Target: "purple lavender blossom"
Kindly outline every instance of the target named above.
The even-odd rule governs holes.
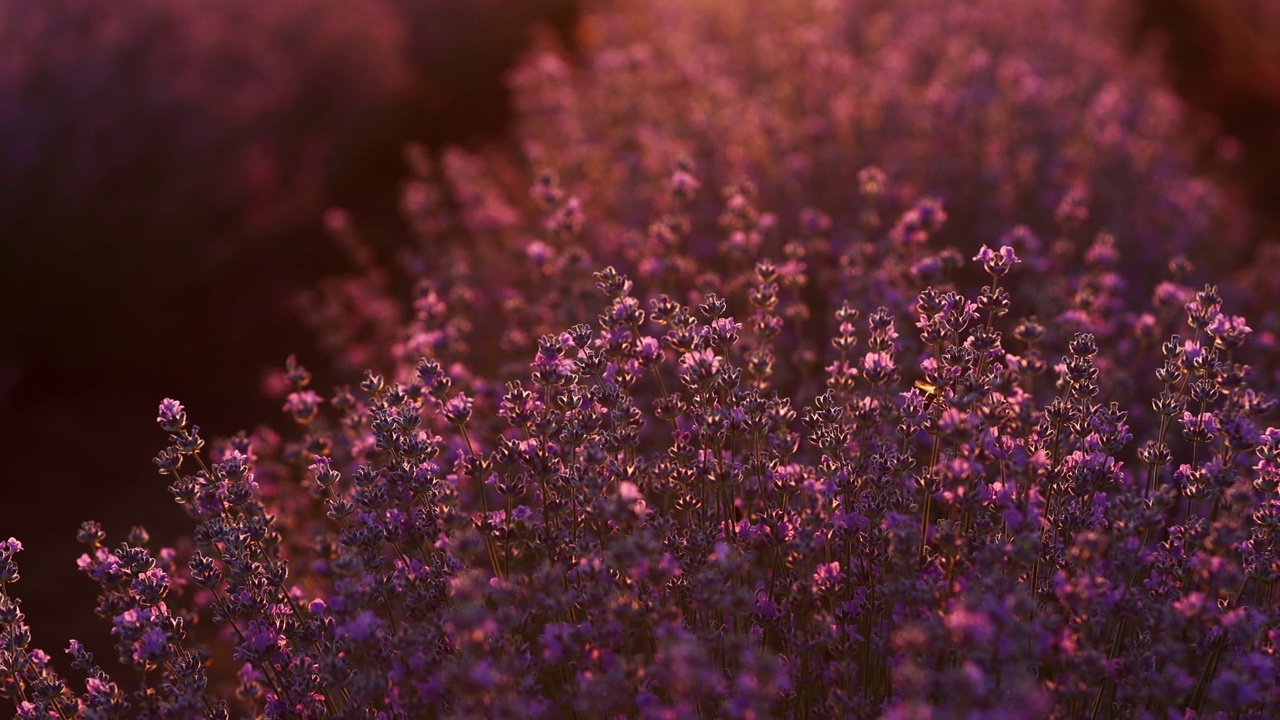
[[[373,367],[328,394],[310,388],[314,375],[290,357],[282,375],[289,430],[205,441],[179,402],[164,400],[156,420],[170,440],[155,462],[195,527],[187,544],[154,550],[140,528],[113,549],[96,523],[82,525],[80,567],[100,588],[99,606],[133,683],[122,691],[76,642],[69,650],[86,688],[61,681],[32,641],[15,597],[17,541],[0,544],[0,691],[22,717],[934,717],[1271,717],[1280,712],[1276,653],[1280,572],[1280,430],[1269,426],[1277,368],[1262,320],[1255,331],[1215,285],[1189,286],[1197,271],[1184,257],[1220,205],[1166,202],[1179,166],[1151,141],[1177,113],[1135,76],[1110,79],[1077,4],[964,3],[935,18],[924,0],[874,15],[830,3],[765,3],[750,16],[728,4],[697,0],[601,10],[598,45],[581,70],[539,53],[513,78],[523,109],[520,156],[453,153],[436,166],[419,163],[403,204],[417,241],[392,269],[368,262],[339,289],[353,304],[314,302],[312,322],[341,324],[334,367],[361,356]],[[1047,50],[1014,30],[1022,20],[1064,24]],[[406,298],[392,298],[392,273],[407,275]],[[1009,41],[999,53],[977,41],[992,32]],[[1135,272],[1160,256],[1160,278]],[[687,98],[682,114],[657,97]],[[1063,119],[1074,102],[1087,122]]]

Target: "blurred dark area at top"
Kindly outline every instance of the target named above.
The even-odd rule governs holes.
[[[1280,238],[1280,3],[1275,0],[1131,0],[1135,13],[1130,33],[1134,48],[1155,50],[1162,60],[1169,83],[1193,114],[1204,167],[1244,197],[1257,220],[1262,252],[1274,252],[1275,240]]]
[[[515,61],[532,26],[543,22],[567,32],[573,18],[572,0],[476,0],[469,2],[426,0],[224,0],[135,0],[124,6],[104,0],[15,0],[4,4],[0,43],[0,235],[4,240],[4,302],[19,317],[5,325],[5,340],[26,358],[36,345],[82,369],[97,372],[101,343],[140,345],[131,352],[155,354],[154,339],[121,336],[127,314],[173,312],[172,321],[197,330],[177,308],[197,283],[236,268],[239,283],[279,252],[295,253],[288,261],[317,262],[315,247],[283,240],[317,225],[322,208],[335,204],[373,212],[392,207],[402,167],[399,150],[409,140],[432,144],[480,142],[502,134],[509,112],[501,76]]]
[[[83,519],[102,520],[113,546],[136,524],[146,524],[159,544],[191,530],[150,460],[167,440],[153,420],[162,397],[180,398],[209,439],[284,417],[260,390],[262,373],[294,352],[321,371],[326,365],[289,308],[298,290],[343,267],[343,256],[321,229],[324,208],[341,205],[369,226],[394,227],[406,143],[479,145],[503,139],[512,113],[503,77],[538,35],[573,52],[577,0],[135,0],[10,0],[0,4],[0,409],[0,537],[22,540],[20,592],[37,644],[63,665],[68,638],[81,638],[103,663],[114,662],[106,625],[93,616],[95,585],[76,571],[76,529]],[[339,381],[319,372],[319,387]]]
[[[262,372],[293,352],[316,371],[320,389],[345,378],[327,378],[312,339],[288,310],[296,291],[345,265],[320,228],[323,209],[341,205],[364,227],[395,228],[405,143],[474,145],[504,140],[512,111],[502,77],[539,32],[572,53],[580,0],[130,0],[8,0],[0,5],[0,422],[0,539],[15,535],[26,544],[19,587],[36,639],[61,664],[68,637],[78,637],[108,663],[113,657],[105,624],[92,618],[94,584],[75,571],[75,530],[83,519],[101,519],[115,545],[134,523],[145,523],[161,543],[190,529],[149,460],[166,440],[153,421],[160,398],[178,397],[209,438],[284,418],[259,390]],[[1280,3],[1260,0],[1131,0],[1133,50],[1160,52],[1171,84],[1196,114],[1205,168],[1249,199],[1264,239],[1280,235]]]

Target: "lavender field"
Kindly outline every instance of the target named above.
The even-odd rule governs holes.
[[[271,287],[272,310],[230,290],[148,351],[175,387],[142,399],[154,449],[119,473],[94,472],[96,458],[128,447],[100,441],[86,463],[41,452],[19,468],[65,465],[111,494],[167,499],[169,515],[115,496],[107,516],[66,517],[72,501],[0,505],[0,540],[21,513],[70,528],[80,549],[55,562],[80,574],[65,590],[24,536],[0,541],[0,706],[21,718],[1268,718],[1280,716],[1280,333],[1269,210],[1258,194],[1269,145],[1239,128],[1170,67],[1176,34],[1147,43],[1140,7],[1099,0],[761,0],[583,1],[569,22],[545,6],[511,18],[510,59],[486,133],[430,134],[439,118],[406,96],[455,97],[421,74],[452,28],[486,20],[377,3],[383,14],[332,15],[291,58],[338,58],[314,146],[290,149],[251,112],[227,136],[262,133],[245,161],[190,140],[220,195],[173,196],[174,222],[222,229],[196,251],[171,240],[128,252],[179,255],[167,305],[182,320],[183,291],[219,262]],[[39,624],[65,625],[53,595],[97,595],[75,636]],[[53,228],[43,210],[12,190],[0,211],[18,227]],[[240,182],[260,160],[276,170],[252,188]],[[147,208],[145,240],[171,228]],[[265,351],[280,352],[270,373],[256,377]],[[99,177],[59,165],[69,184]],[[372,136],[356,131],[366,117],[385,121]],[[267,81],[253,102],[277,108]],[[204,367],[183,352],[218,358]]]

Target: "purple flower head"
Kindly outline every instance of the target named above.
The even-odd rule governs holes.
[[[550,233],[563,240],[570,240],[578,236],[583,230],[584,217],[581,200],[576,197],[569,197],[545,219],[544,226]]]
[[[465,425],[471,416],[473,404],[471,399],[465,393],[459,393],[443,404],[442,409],[442,413],[446,420],[455,425]]]
[[[77,564],[80,570],[87,573],[93,579],[103,583],[111,583],[125,576],[125,571],[121,566],[120,559],[104,547],[97,547],[92,555],[84,554],[78,559]]]
[[[339,479],[340,475],[332,466],[332,460],[328,457],[317,455],[314,458],[314,463],[308,467],[315,475],[316,482],[320,487],[327,488],[331,486]]]
[[[305,425],[311,422],[316,416],[323,399],[313,389],[290,392],[282,409],[290,414],[298,424]]]
[[[1197,330],[1205,330],[1220,313],[1221,299],[1216,286],[1206,285],[1204,289],[1196,293],[1194,300],[1186,304],[1187,321],[1190,326]]]
[[[1212,320],[1207,327],[1207,331],[1215,340],[1215,344],[1217,348],[1230,351],[1239,348],[1253,331],[1246,323],[1245,318],[1238,316],[1228,316],[1219,312]]]
[[[712,321],[707,333],[710,344],[716,348],[727,348],[738,341],[738,333],[743,328],[742,324],[726,317],[721,317]]]
[[[1158,309],[1178,307],[1184,307],[1194,298],[1194,293],[1190,288],[1173,282],[1163,281],[1154,288],[1152,298],[1152,304]]]
[[[939,320],[943,328],[952,335],[959,335],[968,325],[979,317],[977,304],[968,300],[958,293],[948,292],[942,298],[941,302],[942,306],[939,315]]]
[[[150,627],[144,633],[133,645],[133,661],[139,665],[156,664],[168,659],[172,656],[172,652],[168,635],[160,627]]]
[[[176,400],[167,398],[160,403],[157,421],[163,430],[173,433],[177,433],[187,425],[188,417],[183,405]]]
[[[690,173],[684,170],[677,169],[670,177],[668,183],[671,194],[675,197],[681,200],[686,201],[693,199],[701,185],[697,179]]]
[[[362,610],[353,618],[349,621],[338,625],[338,634],[356,643],[364,643],[374,639],[384,623],[377,614],[369,610]]]
[[[1191,443],[1207,443],[1215,437],[1220,429],[1217,416],[1210,412],[1195,414],[1184,410],[1179,422],[1183,429],[1183,435]]]
[[[242,642],[237,645],[236,652],[237,659],[258,663],[270,661],[274,656],[284,645],[285,639],[271,622],[260,620],[252,620],[245,625]]]
[[[227,476],[234,479],[238,479],[250,477],[251,461],[250,456],[236,449],[232,448],[227,451],[217,465],[219,470]]]
[[[1002,246],[997,250],[993,250],[984,244],[973,258],[973,260],[981,263],[988,274],[995,278],[1005,275],[1016,263],[1020,262],[1016,255],[1013,247],[1006,245]]]
[[[0,543],[0,561],[6,561],[11,560],[16,553],[23,551],[23,544],[15,538],[11,537]]]
[[[168,594],[170,587],[170,580],[167,574],[158,568],[151,568],[134,578],[130,586],[130,591],[137,599],[140,604],[148,607],[156,605]]]
[[[904,418],[908,420],[914,420],[919,418],[924,415],[926,407],[926,396],[918,388],[914,387],[907,391],[900,393],[902,400],[901,412]]]
[[[820,592],[828,590],[839,584],[845,578],[838,560],[832,562],[818,565],[814,573],[813,578],[814,583]]]
[[[680,359],[680,374],[685,383],[694,389],[704,389],[719,378],[721,371],[721,358],[708,348],[685,353]]]
[[[660,345],[656,338],[646,336],[641,338],[637,341],[635,350],[636,356],[642,367],[651,367],[662,359],[662,353]]]
[[[452,380],[436,359],[421,358],[416,365],[416,372],[430,395],[438,399],[445,396],[452,384]]]
[[[878,384],[886,382],[892,377],[896,370],[892,353],[886,352],[870,352],[862,360],[862,373],[871,383]]]
[[[983,647],[989,643],[995,631],[990,618],[985,612],[968,608],[961,605],[954,605],[946,614],[943,621],[950,634],[951,642],[958,644],[966,644],[974,646]]]
[[[160,451],[152,461],[156,466],[161,475],[175,474],[182,461],[182,455],[176,448],[169,446]]]
[[[1112,234],[1103,232],[1097,235],[1092,243],[1086,251],[1084,260],[1087,265],[1096,268],[1111,268],[1116,264],[1119,258],[1119,254],[1116,244],[1116,238]]]
[[[559,662],[566,652],[568,643],[572,642],[573,632],[572,628],[564,623],[548,623],[539,638],[542,648],[541,654],[544,659],[551,663]]]
[[[544,267],[549,266],[556,256],[556,252],[554,248],[541,240],[534,239],[529,242],[525,249],[526,256],[535,267]]]

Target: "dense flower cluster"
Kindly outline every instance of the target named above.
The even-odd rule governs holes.
[[[914,240],[942,217],[929,208],[945,208],[941,239],[970,251],[1011,231],[1027,236],[1069,223],[1077,245],[1102,229],[1117,236],[1125,249],[1128,301],[1142,300],[1158,278],[1149,270],[1213,237],[1215,252],[1203,259],[1224,275],[1241,253],[1240,221],[1219,188],[1191,174],[1192,160],[1181,139],[1189,120],[1151,68],[1123,57],[1113,2],[1013,3],[997,0],[830,3],[806,2],[723,3],[712,0],[618,3],[588,19],[590,63],[582,72],[551,52],[536,54],[511,77],[520,113],[520,154],[451,150],[436,158],[412,149],[400,207],[418,242],[381,268],[323,284],[306,303],[322,342],[350,373],[389,360],[405,320],[397,292],[428,273],[473,285],[478,267],[500,292],[474,292],[453,301],[438,287],[439,310],[478,303],[488,315],[527,291],[527,279],[573,264],[634,266],[637,278],[657,278],[684,262],[702,262],[726,253],[745,259],[795,235],[825,238],[808,258],[815,286],[848,292],[835,279],[840,258],[864,263],[863,241],[928,196],[939,200],[910,215],[900,232]],[[329,218],[329,228],[362,266],[370,261],[351,218],[337,212]],[[696,194],[699,199],[681,219],[671,203]],[[539,206],[554,210],[541,228],[529,222]],[[667,173],[685,161],[697,165],[697,176]],[[1049,248],[1037,273],[1052,267],[1058,250]],[[711,201],[722,189],[736,196],[723,205]],[[933,260],[917,269],[926,274],[944,269]],[[543,175],[530,194],[529,168]],[[563,325],[581,320],[560,312]]]
[[[153,549],[141,528],[113,547],[95,522],[83,525],[81,568],[96,582],[132,687],[116,682],[76,643],[68,650],[86,678],[83,693],[53,672],[48,655],[32,647],[12,585],[19,542],[0,543],[0,690],[24,717],[649,717],[1272,717],[1280,712],[1280,429],[1270,427],[1273,337],[1252,327],[1183,255],[1213,227],[1222,203],[1159,147],[1178,112],[1135,80],[1130,93],[1104,79],[1074,3],[962,3],[946,18],[910,14],[934,3],[902,2],[856,13],[836,3],[757,3],[748,17],[729,3],[689,0],[616,7],[590,26],[609,41],[580,77],[545,54],[520,73],[525,163],[451,153],[436,167],[415,151],[401,206],[421,245],[384,268],[342,213],[327,218],[363,270],[312,295],[307,304],[342,366],[370,366],[359,383],[323,393],[293,357],[277,380],[294,433],[257,432],[206,443],[180,402],[164,400],[157,419],[171,441],[154,461],[196,526],[189,548]],[[1036,19],[1065,23],[1049,48],[1008,29]],[[619,43],[650,24],[669,28],[654,45]],[[415,279],[407,318],[393,301],[400,275]],[[783,29],[748,41],[754,22]],[[1090,110],[1082,130],[1070,100]]]

